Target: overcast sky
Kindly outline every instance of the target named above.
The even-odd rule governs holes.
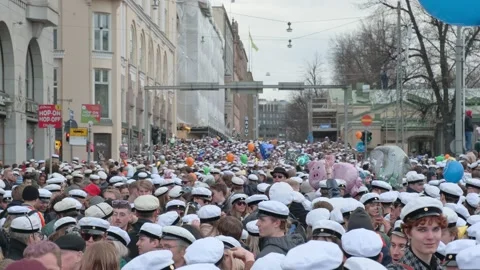
[[[357,26],[361,23],[361,19],[368,15],[368,11],[359,9],[357,4],[365,1],[357,0],[235,0],[235,4],[228,0],[211,0],[214,5],[224,5],[229,15],[230,21],[233,17],[239,23],[240,35],[251,61],[254,80],[265,82],[263,84],[293,81],[302,81],[305,64],[317,52],[321,55],[326,73],[324,77],[324,83],[331,83],[329,56],[329,50],[332,38],[341,33],[354,31]],[[266,89],[261,98],[274,99],[288,99],[289,92]],[[249,28],[255,44],[259,48],[258,53],[253,50],[251,58],[249,50],[250,46],[248,36]],[[288,21],[292,22],[292,33],[286,31]],[[287,48],[288,39],[292,39],[292,48]],[[279,21],[272,21],[253,17],[261,17]],[[297,38],[305,35],[310,35],[303,38]],[[265,76],[268,71],[271,76]]]

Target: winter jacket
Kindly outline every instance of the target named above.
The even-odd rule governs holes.
[[[286,255],[288,251],[296,246],[295,242],[292,240],[290,236],[284,236],[282,237],[266,237],[260,238],[259,242],[259,246],[260,252],[257,257],[257,259],[262,257],[270,253],[278,253]]]
[[[418,270],[441,270],[442,268],[441,264],[438,258],[433,255],[431,260],[428,265],[417,257],[409,247],[405,252],[404,256],[400,259],[398,263],[388,265],[387,268],[389,270],[411,270],[409,269]]]
[[[19,260],[23,259],[23,253],[27,245],[15,239],[10,239],[10,245],[6,255],[5,258],[15,260]]]
[[[142,219],[138,219],[136,223],[134,224],[133,225],[132,230],[129,231],[128,234],[131,240],[127,247],[129,250],[129,257],[133,259],[134,258],[139,255],[138,248],[136,245],[138,241],[138,234],[140,230],[144,223],[151,223],[151,221],[150,220]]]
[[[468,132],[473,132],[474,128],[472,120],[472,118],[467,116],[466,115],[464,124],[465,126],[465,131]]]

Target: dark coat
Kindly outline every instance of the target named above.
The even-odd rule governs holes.
[[[281,237],[266,237],[260,238],[259,242],[259,246],[260,252],[257,257],[257,259],[262,257],[270,253],[278,253],[286,255],[288,251],[296,246],[295,242],[288,236],[285,236]]]
[[[19,260],[23,259],[23,253],[27,245],[15,239],[10,239],[10,243],[9,248],[5,257],[6,258],[14,260]]]
[[[127,247],[129,250],[129,257],[133,259],[134,258],[139,255],[138,248],[136,245],[138,241],[138,234],[140,230],[144,223],[151,223],[151,221],[150,220],[142,219],[138,219],[137,221],[132,227],[128,234],[131,240]]]

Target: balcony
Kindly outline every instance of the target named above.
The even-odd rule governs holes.
[[[46,27],[53,26],[58,26],[58,0],[28,0],[26,4],[27,5],[26,10],[26,18],[31,21],[41,23]]]

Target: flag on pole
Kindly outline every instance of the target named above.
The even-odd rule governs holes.
[[[252,48],[256,51],[260,50],[258,48],[253,41],[250,31],[249,33],[249,37],[251,45]]]

